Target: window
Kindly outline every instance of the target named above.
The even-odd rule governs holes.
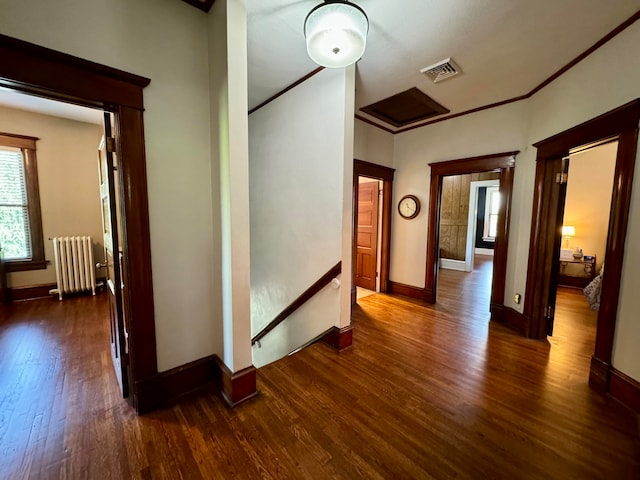
[[[37,138],[10,134],[0,133],[0,244],[7,271],[33,270],[46,268],[42,230],[36,159],[36,144]]]
[[[485,241],[494,242],[497,234],[497,227],[498,215],[500,204],[500,198],[499,187],[495,186],[496,187],[487,187],[485,202],[485,214],[484,223],[483,240]]]

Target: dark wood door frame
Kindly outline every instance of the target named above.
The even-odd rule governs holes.
[[[616,322],[625,245],[638,138],[638,126],[640,119],[640,100],[636,100],[570,129],[534,144],[538,150],[526,290],[524,313],[525,319],[528,323],[527,333],[530,338],[546,339],[546,321],[542,311],[546,302],[545,293],[550,288],[552,267],[556,260],[557,251],[553,248],[554,243],[558,244],[561,233],[557,227],[551,233],[543,221],[543,212],[559,206],[551,204],[551,195],[555,180],[546,165],[568,155],[571,149],[606,139],[617,138],[618,144],[605,257],[606,265],[602,286],[601,303],[598,315],[595,351],[591,361],[590,384],[601,389],[608,389]]]
[[[143,121],[143,88],[149,84],[149,79],[9,37],[0,34],[0,85],[23,92],[89,107],[95,107],[114,113],[116,136],[116,150],[120,163],[118,173],[121,190],[121,212],[123,224],[123,276],[127,289],[125,290],[129,331],[130,367],[133,391],[133,402],[139,412],[147,409],[146,400],[137,387],[138,383],[157,375],[157,363],[151,265],[147,183]]]
[[[495,244],[491,299],[491,309],[494,305],[503,306],[504,298],[509,229],[515,162],[515,157],[519,151],[508,152],[429,164],[431,172],[426,271],[423,299],[430,303],[436,303],[438,266],[439,262],[439,230],[442,184],[442,180],[444,176],[468,174],[494,171],[500,173],[500,192],[502,199],[498,215],[498,231]]]
[[[356,159],[354,159],[353,188],[353,213],[352,236],[352,271],[351,288],[352,304],[356,304],[356,287],[355,283],[356,265],[356,237],[358,194],[358,177],[363,176],[374,179],[381,180],[383,184],[382,215],[382,220],[379,229],[381,238],[380,281],[380,293],[387,293],[389,290],[389,279],[391,244],[392,189],[395,169],[379,165]]]

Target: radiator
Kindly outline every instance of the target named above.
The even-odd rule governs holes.
[[[96,285],[92,240],[91,236],[74,236],[70,237],[53,237],[53,243],[56,275],[57,287],[57,292],[60,300],[62,300],[63,294],[73,293],[91,290],[93,295],[95,295]]]

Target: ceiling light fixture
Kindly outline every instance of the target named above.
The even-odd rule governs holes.
[[[325,2],[314,7],[307,16],[304,23],[304,32],[306,40],[308,54],[313,61],[322,66],[332,68],[344,67],[353,64],[364,55],[369,24],[367,16],[363,10],[356,5],[345,0],[325,0]]]

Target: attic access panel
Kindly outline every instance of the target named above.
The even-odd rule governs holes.
[[[182,0],[185,2],[203,11],[208,13],[212,6],[215,0]]]
[[[441,105],[430,97],[414,86],[413,88],[407,90],[367,106],[360,108],[361,111],[381,120],[397,127],[402,127],[412,123],[451,112],[450,110]]]

